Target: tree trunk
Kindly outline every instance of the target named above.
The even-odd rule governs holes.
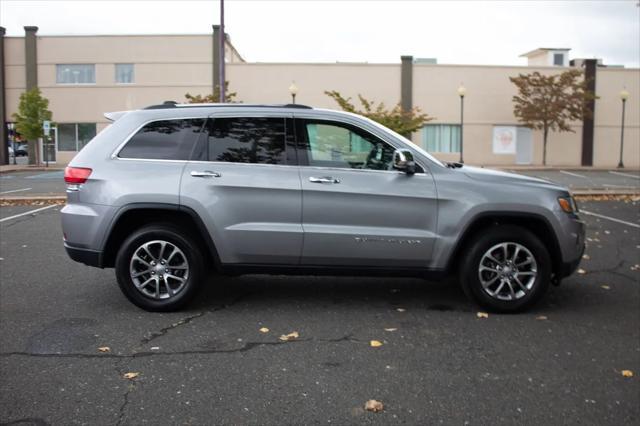
[[[37,141],[29,140],[27,141],[28,163],[28,164],[33,165],[39,164],[38,163],[38,154],[37,150],[38,146]]]
[[[548,128],[545,127],[544,129],[543,138],[543,166],[546,166],[546,158],[547,146],[548,132]]]

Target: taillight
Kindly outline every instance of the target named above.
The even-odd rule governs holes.
[[[70,184],[84,184],[92,172],[92,169],[88,168],[70,167],[65,167],[64,178],[65,183]]]

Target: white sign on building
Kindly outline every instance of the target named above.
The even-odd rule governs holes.
[[[493,131],[493,154],[516,154],[517,132],[517,127],[513,126],[494,126]]]

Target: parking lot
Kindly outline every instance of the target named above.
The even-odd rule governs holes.
[[[58,206],[12,218],[41,206],[0,207],[0,422],[12,424],[284,424],[436,424],[635,424],[640,415],[640,203],[627,201],[581,202],[589,228],[587,253],[581,271],[554,288],[535,309],[525,314],[477,316],[478,311],[453,283],[429,283],[418,279],[252,276],[229,278],[213,277],[196,302],[185,311],[169,314],[147,313],[131,305],[119,291],[112,270],[94,269],[69,261],[62,247]],[[371,398],[384,403],[381,413],[364,412],[363,404]],[[299,338],[283,342],[279,336],[298,331]],[[139,373],[133,380],[124,378],[125,373]],[[633,371],[634,377],[623,377],[623,370]],[[379,340],[383,346],[372,347],[370,341]]]

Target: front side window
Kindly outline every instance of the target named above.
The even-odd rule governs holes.
[[[95,84],[95,64],[59,64],[56,67],[56,82],[59,84]]]
[[[120,158],[154,159],[165,160],[189,160],[197,142],[202,128],[204,124],[205,119],[176,119],[151,122],[146,125],[135,134],[118,154]]]
[[[306,152],[309,166],[382,170],[392,170],[392,163],[394,148],[390,145],[369,133],[338,123],[309,121],[304,124],[304,132],[306,136]]]
[[[58,151],[79,151],[92,139],[96,136],[96,123],[57,123],[58,139]]]
[[[116,83],[123,84],[130,84],[134,83],[134,64],[115,64],[115,79]]]
[[[423,131],[423,136],[422,140],[423,144],[423,148],[429,152],[448,153],[455,153],[460,152],[460,125],[434,124],[424,126]]]
[[[208,139],[206,158],[210,161],[216,161],[240,163],[286,164],[285,145],[285,118],[260,117],[236,117],[232,118],[209,118],[206,128]]]

